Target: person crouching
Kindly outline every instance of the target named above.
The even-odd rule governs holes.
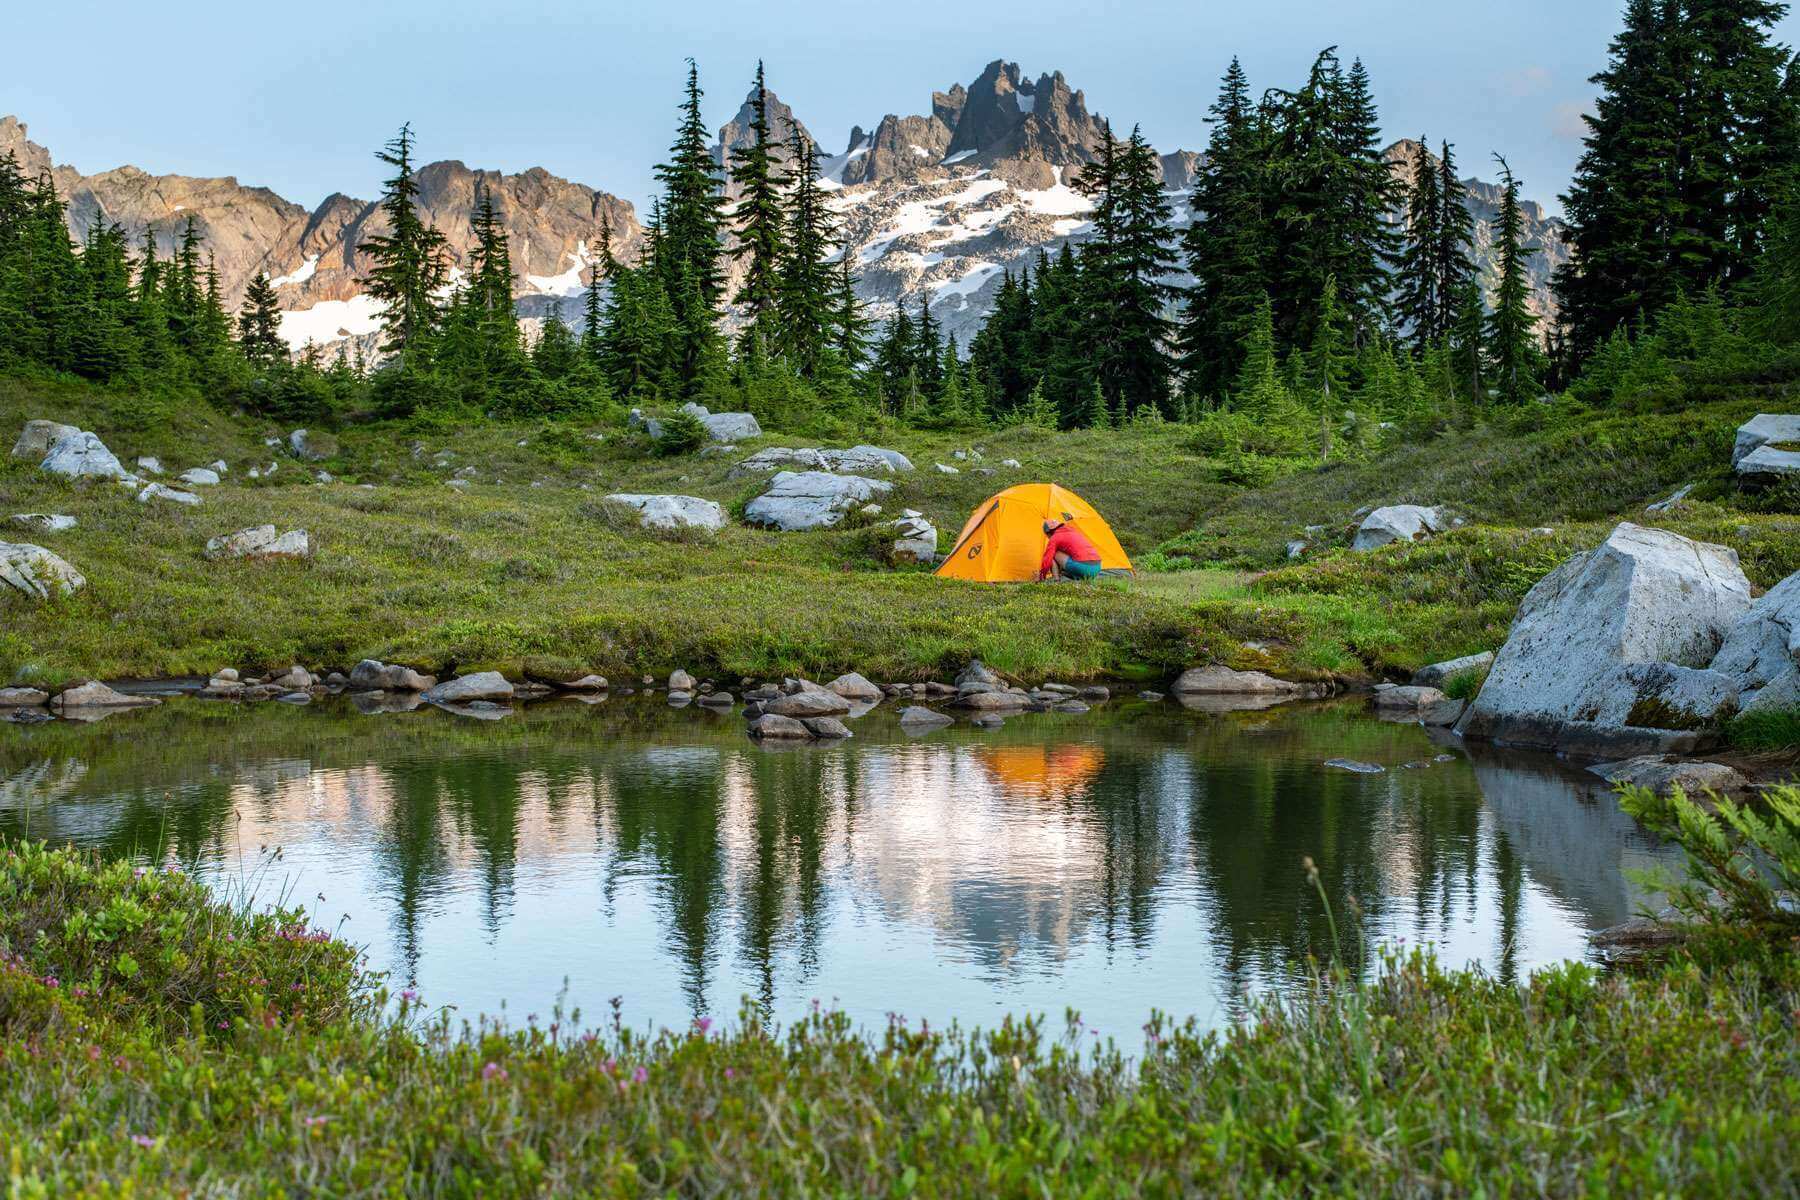
[[[1047,542],[1038,575],[1038,580],[1092,580],[1101,574],[1101,555],[1095,546],[1081,531],[1071,524],[1046,519],[1042,526]]]

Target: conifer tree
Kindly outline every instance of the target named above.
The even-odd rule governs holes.
[[[1498,253],[1497,280],[1493,310],[1487,322],[1487,353],[1496,399],[1517,405],[1538,396],[1543,368],[1543,354],[1536,332],[1536,318],[1527,305],[1529,287],[1524,264],[1527,257],[1538,249],[1523,244],[1523,219],[1519,203],[1519,183],[1504,158],[1495,154],[1502,173],[1502,195],[1499,213],[1494,223],[1493,240]]]
[[[1095,199],[1094,236],[1083,248],[1081,259],[1089,322],[1093,335],[1096,376],[1123,419],[1148,405],[1162,410],[1169,402],[1171,365],[1168,347],[1172,323],[1165,312],[1175,290],[1165,281],[1177,262],[1168,245],[1170,210],[1162,192],[1160,162],[1136,127],[1124,144],[1115,142],[1108,128],[1097,167],[1083,171],[1076,186]]]
[[[701,115],[702,90],[691,58],[677,132],[666,162],[657,166],[657,178],[665,190],[654,203],[644,259],[665,294],[660,306],[668,308],[674,341],[666,386],[685,396],[701,392],[718,369],[724,355],[717,321],[726,286],[721,244],[724,202],[719,172],[711,153],[710,138]],[[640,290],[635,304],[657,306]]]
[[[1444,334],[1438,323],[1446,309],[1440,291],[1442,284],[1439,255],[1445,212],[1437,165],[1432,161],[1426,140],[1422,136],[1414,146],[1404,225],[1404,246],[1399,266],[1397,313],[1421,349]]]
[[[921,293],[919,300],[919,316],[914,328],[913,369],[922,399],[929,403],[937,401],[941,395],[944,377],[943,364],[943,345],[939,333],[939,325],[930,313],[928,293]]]
[[[791,361],[801,378],[814,378],[831,341],[835,279],[830,259],[836,244],[835,222],[818,185],[817,148],[795,128],[789,150],[793,166],[785,249],[778,282],[779,332],[776,348]]]
[[[744,273],[735,300],[745,320],[740,345],[756,342],[762,354],[777,341],[782,262],[786,252],[786,223],[782,192],[790,181],[773,154],[763,65],[759,59],[752,98],[751,145],[734,153],[730,176],[740,195],[732,216],[735,243],[730,254],[744,264]]]
[[[1469,281],[1474,278],[1475,266],[1472,256],[1474,218],[1467,205],[1467,189],[1456,172],[1452,143],[1441,142],[1438,160],[1440,215],[1436,253],[1436,284],[1439,310],[1433,323],[1436,341],[1444,338],[1455,325]]]
[[[836,352],[844,367],[851,372],[860,371],[868,355],[869,337],[869,322],[855,291],[855,278],[852,273],[850,255],[846,251],[840,258],[837,274],[836,297],[833,309],[833,324]]]
[[[906,306],[900,304],[875,351],[874,371],[878,380],[884,406],[891,415],[905,415],[917,387],[916,372],[916,336]]]
[[[1352,331],[1348,315],[1339,303],[1335,277],[1327,277],[1320,301],[1312,342],[1303,356],[1309,406],[1325,421],[1336,422],[1349,404],[1349,380],[1355,356]]]
[[[1770,40],[1770,30],[1787,8],[1773,0],[1629,0],[1622,29],[1610,45],[1607,67],[1591,79],[1601,90],[1571,187],[1563,198],[1574,252],[1555,278],[1561,319],[1568,329],[1570,357],[1583,362],[1618,328],[1659,311],[1681,293],[1692,295],[1743,279],[1756,258],[1769,213],[1800,152],[1800,104],[1788,51]]]
[[[612,252],[613,231],[609,213],[603,209],[598,253],[592,256],[589,266],[589,280],[583,291],[583,318],[580,345],[583,353],[595,364],[600,363],[605,311],[604,286],[618,268],[618,263]]]
[[[1480,402],[1486,398],[1486,375],[1485,360],[1487,335],[1484,303],[1478,282],[1471,278],[1465,285],[1458,306],[1456,322],[1447,340],[1449,361],[1457,388],[1462,396],[1472,402]]]
[[[277,297],[266,272],[258,272],[248,284],[238,323],[238,340],[245,357],[254,364],[265,367],[288,361],[287,348],[279,333],[279,313]]]
[[[444,236],[424,220],[418,208],[419,191],[412,160],[413,140],[409,123],[375,157],[394,169],[394,175],[386,181],[380,205],[387,231],[369,236],[357,249],[374,261],[366,281],[369,293],[384,304],[382,348],[402,371],[409,365],[409,355],[416,349],[426,349],[439,316],[437,294],[445,283]]]
[[[1221,83],[1220,94],[1210,108],[1212,129],[1190,202],[1193,219],[1182,240],[1187,266],[1195,281],[1188,292],[1178,339],[1180,367],[1193,394],[1209,398],[1222,394],[1241,363],[1243,343],[1262,300],[1266,299],[1268,227],[1264,206],[1264,129],[1250,96],[1248,79],[1235,56]]]

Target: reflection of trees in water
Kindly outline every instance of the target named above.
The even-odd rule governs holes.
[[[661,747],[642,752],[645,761],[630,765],[610,756],[595,765],[608,786],[596,789],[596,803],[610,810],[597,825],[612,831],[611,846],[601,843],[600,852],[611,859],[606,868],[608,893],[626,875],[647,874],[656,880],[655,889],[666,908],[671,937],[683,966],[683,989],[696,1011],[703,1009],[712,957],[710,946],[713,911],[724,894],[718,753],[710,748],[671,752]]]
[[[771,1004],[782,971],[817,972],[834,893],[879,905],[887,920],[932,928],[999,973],[1025,948],[1055,958],[1090,940],[1104,952],[1183,953],[1156,941],[1158,915],[1178,892],[1194,896],[1228,993],[1284,977],[1333,951],[1323,908],[1299,869],[1310,855],[1346,930],[1345,899],[1354,894],[1374,924],[1442,932],[1493,905],[1497,972],[1514,976],[1528,888],[1542,886],[1600,924],[1621,918],[1631,905],[1618,868],[1645,843],[1611,806],[1583,800],[1554,769],[1478,762],[1488,803],[1479,802],[1463,764],[1367,777],[1320,770],[1322,759],[1342,755],[1393,765],[1433,753],[1417,727],[1381,725],[1341,709],[1206,715],[1159,711],[1123,719],[1022,719],[990,734],[956,730],[923,743],[860,740],[848,746],[772,752],[749,747],[736,722],[632,708],[619,718],[568,704],[477,727],[434,713],[373,717],[187,705],[82,730],[32,730],[0,747],[0,830],[196,864],[236,855],[236,812],[263,829],[304,818],[307,789],[328,776],[350,798],[319,819],[347,821],[342,836],[366,838],[408,980],[417,977],[422,921],[466,880],[478,891],[480,921],[491,938],[510,920],[519,874],[534,856],[594,854],[609,910],[622,888],[643,882],[693,1008],[703,1009],[722,952],[737,955]],[[1349,935],[1336,952],[1356,956]]]

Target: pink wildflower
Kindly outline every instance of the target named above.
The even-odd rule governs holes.
[[[155,1144],[155,1140],[150,1136],[142,1134],[133,1135],[131,1140],[140,1147],[145,1148],[153,1148]]]
[[[648,1073],[646,1068],[639,1066],[633,1072],[632,1078],[634,1082],[642,1084],[647,1081]]]
[[[482,1072],[483,1081],[490,1081],[496,1079],[504,1080],[509,1078],[505,1068],[496,1062],[490,1061],[484,1065]]]
[[[704,1036],[708,1033],[712,1025],[712,1019],[705,1017],[700,1017],[694,1023],[694,1027],[698,1033]]]

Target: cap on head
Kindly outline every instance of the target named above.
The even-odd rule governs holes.
[[[1042,524],[1042,529],[1044,534],[1048,535],[1052,533],[1060,526],[1061,522],[1046,518]]]

